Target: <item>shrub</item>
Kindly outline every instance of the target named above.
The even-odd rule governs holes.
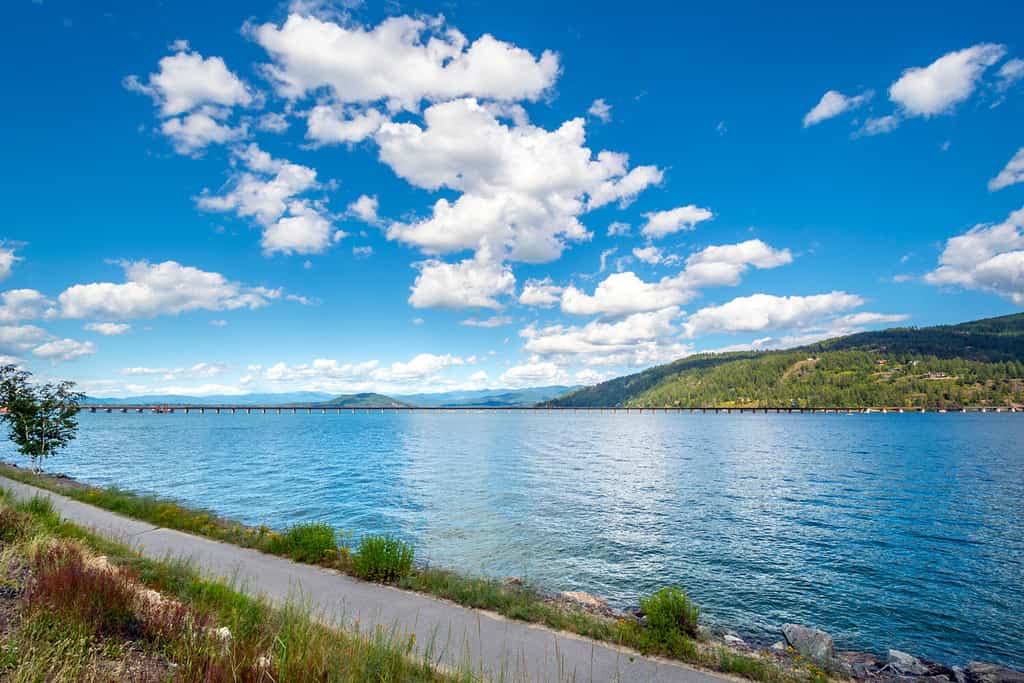
[[[411,545],[391,536],[368,536],[361,539],[356,553],[353,558],[353,570],[356,575],[364,579],[383,582],[393,582],[409,575],[412,569],[414,550]]]
[[[679,636],[697,637],[699,610],[687,597],[683,591],[677,588],[668,587],[662,589],[650,597],[641,599],[641,608],[647,620],[647,627],[651,635],[660,642],[667,644],[677,641]]]
[[[38,549],[31,558],[32,579],[27,588],[25,598],[30,609],[42,609],[81,624],[100,634],[119,634],[129,632],[138,626],[134,608],[135,592],[131,576],[124,570],[97,562],[89,562],[78,546],[65,542]]]
[[[273,534],[268,537],[267,550],[272,553],[287,556],[298,562],[317,563],[330,559],[337,553],[335,531],[330,525],[320,522],[295,525],[282,534]]]

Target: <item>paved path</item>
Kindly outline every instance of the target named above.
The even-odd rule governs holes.
[[[63,517],[111,539],[131,545],[152,559],[189,558],[200,572],[237,579],[241,589],[277,602],[300,598],[332,620],[358,621],[362,629],[381,624],[404,637],[413,632],[423,655],[432,642],[432,658],[441,665],[459,669],[469,667],[491,679],[521,681],[629,681],[667,683],[719,683],[730,680],[665,661],[633,655],[628,651],[543,627],[505,619],[500,616],[391,587],[360,581],[338,573],[135,520],[0,476],[0,485],[22,499],[46,496]]]

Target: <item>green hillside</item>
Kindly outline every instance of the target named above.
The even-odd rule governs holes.
[[[314,404],[317,407],[371,408],[392,407],[408,407],[408,404],[402,402],[381,394],[367,392],[354,394],[338,396],[327,401]]]
[[[925,328],[900,328],[852,335],[784,351],[700,354],[569,393],[544,404],[555,406],[699,407],[703,406],[762,407],[779,406],[856,408],[878,406],[954,408],[966,405],[1024,405],[1024,313],[960,324]]]

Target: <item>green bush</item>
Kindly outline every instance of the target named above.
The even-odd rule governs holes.
[[[640,599],[641,608],[647,620],[647,629],[654,639],[667,645],[677,642],[680,636],[697,637],[699,610],[687,597],[683,591],[677,588],[666,587],[649,597]]]
[[[383,582],[393,582],[409,575],[412,569],[414,554],[413,546],[399,539],[389,536],[368,536],[361,539],[356,553],[353,558],[353,570],[356,575],[364,579]]]
[[[332,559],[336,556],[337,550],[335,531],[330,525],[322,522],[312,522],[295,525],[282,534],[273,534],[268,538],[266,550],[272,553],[289,557],[297,562],[318,563]]]

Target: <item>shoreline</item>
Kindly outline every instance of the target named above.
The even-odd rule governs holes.
[[[884,657],[868,651],[840,650],[829,634],[819,630],[791,624],[782,625],[776,642],[741,635],[730,629],[699,626],[697,637],[700,643],[745,657],[770,661],[776,666],[789,670],[807,666],[860,680],[886,681],[915,679],[950,683],[1024,683],[1024,674],[993,663],[965,662],[965,666],[947,665],[890,649]],[[205,510],[185,507],[169,499],[131,493],[115,488],[101,489],[61,473],[44,472],[36,473],[15,463],[0,460],[0,475],[13,475],[12,479],[32,484],[129,517],[157,523],[157,520],[134,516],[100,501],[88,500],[103,493],[154,503],[176,513],[185,513],[200,523],[200,528],[184,528],[171,516],[161,525],[267,553],[265,548],[245,544],[224,537],[227,531],[241,537],[270,530],[266,526],[250,527]],[[466,576],[454,571],[416,562],[416,572],[446,579],[450,583],[472,583],[523,594],[563,615],[583,614],[593,619],[645,626],[646,616],[638,608],[617,609],[602,598],[580,591],[555,592],[527,583],[515,576],[499,579]],[[557,629],[629,647],[630,643],[617,642],[592,632],[592,624],[551,624],[549,619],[510,614],[443,591],[395,582],[397,587],[519,620],[541,623]],[[305,561],[309,564],[338,568],[329,564]]]

